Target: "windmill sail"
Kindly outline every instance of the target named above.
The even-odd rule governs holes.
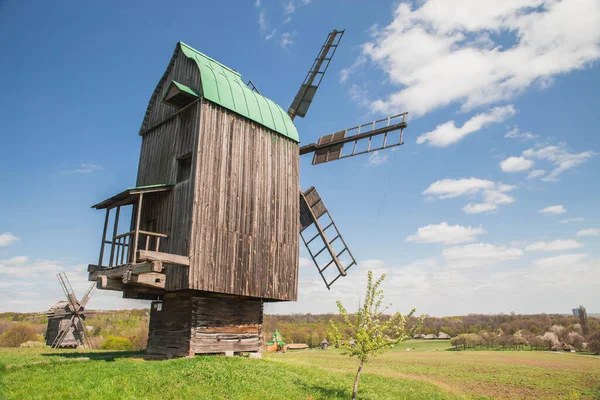
[[[300,148],[300,155],[314,153],[312,164],[314,165],[337,160],[354,156],[378,151],[401,145],[403,144],[403,130],[408,126],[405,121],[407,113],[403,113],[350,128],[319,138],[318,143],[311,143]],[[350,144],[351,151],[343,152],[346,144]]]
[[[329,33],[325,42],[321,48],[301,86],[291,105],[288,110],[289,115],[293,120],[296,116],[304,118],[327,70],[330,62],[345,31],[334,30]]]
[[[84,307],[88,304],[87,303],[95,291],[97,287],[97,283],[92,283],[88,289],[86,293],[82,299],[79,306]]]
[[[312,259],[328,289],[330,289],[332,284],[341,277],[347,275],[347,270],[357,263],[346,244],[317,191],[314,187],[310,187],[306,192],[300,192],[300,235]],[[313,231],[310,235],[305,234],[313,227]],[[329,239],[328,234],[332,235],[333,239]],[[335,266],[335,269],[330,267]]]

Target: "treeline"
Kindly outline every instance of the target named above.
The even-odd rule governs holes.
[[[557,314],[543,314],[523,315],[511,313],[490,315],[480,314],[471,314],[462,316],[438,317],[426,317],[421,327],[416,333],[427,335],[432,334],[438,335],[441,331],[453,337],[468,334],[491,333],[505,337],[511,336],[517,333],[528,337],[531,335],[538,336],[550,331],[553,326],[562,326],[569,332],[574,331],[577,324],[581,327],[582,322],[579,318]],[[334,314],[295,314],[291,315],[265,315],[264,326],[265,335],[269,335],[276,327],[281,332],[284,341],[291,343],[306,343],[310,346],[318,346],[322,339],[326,339],[331,320],[341,323],[339,316]],[[586,317],[585,335],[600,331],[600,319],[593,317]],[[407,327],[411,328],[418,320],[414,318],[407,323]]]
[[[471,314],[463,316],[439,317],[426,317],[423,324],[417,333],[438,335],[442,331],[461,343],[455,347],[472,348],[490,347],[515,348],[522,346],[541,349],[549,347],[549,332],[558,335],[553,345],[570,345],[577,348],[579,339],[573,333],[577,333],[586,341],[594,334],[600,332],[600,318],[586,316],[585,322],[579,318],[557,314],[536,314],[532,315],[506,314],[487,315],[483,314]],[[146,346],[148,334],[149,309],[96,312],[85,319],[94,348],[101,348],[117,343],[122,347],[134,350],[143,350]],[[323,339],[328,339],[329,321],[334,320],[341,329],[342,334],[350,334],[349,328],[345,328],[338,314],[293,314],[291,315],[265,315],[263,329],[265,340],[270,340],[273,331],[277,329],[282,335],[283,340],[288,343],[305,343],[311,347],[318,347]],[[7,337],[6,333],[18,326],[19,334],[13,331],[9,336],[11,347],[22,338],[23,325],[28,326],[29,337],[43,342],[47,324],[46,314],[34,313],[0,313],[0,346],[4,345],[2,339]],[[567,336],[571,333],[571,338],[562,338],[562,333],[556,332],[556,326],[562,327]],[[416,318],[408,321],[407,327],[411,328],[416,322]],[[547,340],[539,340],[545,336]]]
[[[554,325],[546,332],[542,335],[537,335],[534,333],[524,330],[520,330],[512,334],[500,331],[496,332],[489,332],[483,331],[476,333],[460,334],[451,339],[451,344],[455,350],[480,349],[525,350],[523,349],[536,350],[571,351],[587,351],[591,353],[600,353],[600,331],[596,331],[585,335],[580,324],[576,323],[572,327],[568,328],[561,325]]]

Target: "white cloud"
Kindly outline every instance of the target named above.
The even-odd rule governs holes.
[[[476,240],[478,235],[487,233],[486,230],[481,227],[477,227],[456,225],[450,225],[446,221],[436,225],[432,224],[418,228],[417,232],[405,238],[408,242],[429,243],[459,244],[471,242]]]
[[[513,139],[530,140],[537,138],[539,136],[529,132],[520,132],[520,131],[517,125],[515,127],[506,133],[504,137]]]
[[[535,261],[534,264],[539,267],[547,268],[560,267],[567,267],[565,268],[573,267],[573,265],[581,262],[589,256],[586,254],[560,254],[562,255],[551,257],[543,258]]]
[[[367,57],[360,55],[354,62],[350,67],[344,68],[340,71],[340,83],[342,83],[346,82],[351,73],[358,68],[363,65],[367,63]]]
[[[442,255],[452,267],[461,268],[467,268],[480,266],[519,259],[524,254],[519,248],[511,248],[503,246],[498,246],[491,244],[477,243],[461,246],[451,247],[443,250]]]
[[[501,162],[500,165],[502,171],[509,173],[523,172],[533,167],[534,162],[523,157],[509,157]]]
[[[276,31],[276,29],[273,29],[270,34],[269,34],[265,36],[265,40],[269,40],[275,35]]]
[[[264,10],[259,12],[259,19],[258,21],[259,25],[261,31],[264,32],[268,29],[268,24],[266,16],[266,12]]]
[[[573,222],[583,222],[584,220],[584,218],[580,217],[573,217],[575,218],[570,218],[564,219],[559,221],[559,223],[563,224],[567,224]]]
[[[555,76],[588,67],[600,57],[600,3],[596,0],[563,1],[515,0],[496,2],[483,2],[479,0],[465,0],[459,5],[443,0],[426,0],[416,3],[415,8],[404,2],[397,5],[393,21],[387,26],[379,29],[376,37],[362,46],[362,54],[384,71],[390,81],[398,87],[396,91],[372,103],[371,110],[388,114],[398,110],[410,109],[413,114],[420,115],[452,103],[461,104],[464,110],[513,98],[532,86],[547,87]]]
[[[98,165],[90,163],[82,163],[79,167],[71,170],[60,171],[64,174],[86,174],[96,172],[103,169],[102,168],[102,167]]]
[[[528,174],[527,179],[534,179],[542,176],[545,175],[546,171],[542,169],[537,169],[532,171]]]
[[[262,4],[261,0],[256,0],[255,3],[255,7],[260,8]]]
[[[4,233],[0,234],[0,247],[6,247],[11,245],[15,243],[21,239],[9,231]]]
[[[293,14],[295,13],[297,8],[302,7],[308,5],[313,1],[311,0],[289,0],[288,2],[284,3],[284,7],[283,14],[285,18],[286,19],[282,22],[285,24],[285,23],[289,23],[292,19]]]
[[[467,213],[472,214],[492,211],[497,209],[499,205],[505,205],[513,203],[515,198],[505,193],[515,190],[515,186],[474,178],[465,178],[461,179],[445,179],[437,181],[430,185],[422,194],[429,195],[442,199],[455,198],[455,197],[464,196],[480,197],[481,201],[476,203],[471,202],[463,207],[463,211]]]
[[[369,156],[368,165],[375,166],[385,164],[388,160],[388,155],[386,154],[382,154],[378,151],[374,151],[376,152],[372,152]]]
[[[0,261],[0,275],[18,278],[34,279],[55,274],[61,271],[61,267],[58,261],[44,260],[36,260],[30,263],[28,261],[28,257],[17,257],[7,260]]]
[[[447,179],[439,180],[430,185],[423,193],[423,194],[435,196],[441,199],[445,199],[452,198],[464,195],[476,194],[482,190],[486,190],[494,188],[496,184],[492,181],[475,178],[465,178],[461,179]]]
[[[539,210],[538,212],[542,214],[553,215],[563,214],[563,213],[567,212],[566,208],[562,205],[556,205],[552,206],[549,206],[545,208]]]
[[[0,265],[10,265],[23,264],[28,262],[29,258],[26,256],[18,256],[5,260],[0,260]]]
[[[299,267],[301,268],[305,268],[313,266],[314,264],[310,259],[301,257],[299,259]]]
[[[549,242],[543,241],[536,242],[529,245],[524,249],[527,251],[541,251],[545,252],[558,251],[562,251],[580,248],[583,247],[583,244],[575,240],[571,239],[557,239]]]
[[[4,260],[0,260],[0,275],[3,279],[0,283],[0,312],[10,311],[21,312],[37,312],[44,311],[60,300],[64,300],[64,295],[56,277],[57,272],[66,272],[77,296],[82,296],[92,283],[88,281],[87,265],[64,265],[61,260],[45,260],[41,259],[33,260],[26,256],[19,256]],[[149,307],[149,302],[122,299],[122,293],[109,291],[97,291],[87,306],[91,309],[104,309],[145,308]]]
[[[294,42],[294,38],[296,34],[296,32],[291,33],[289,32],[285,32],[281,34],[280,44],[283,49],[288,49]]]
[[[576,235],[579,236],[600,236],[600,229],[594,228],[588,228],[590,229],[585,229],[578,231]]]
[[[392,302],[391,311],[407,311],[416,305],[418,314],[425,313],[435,316],[462,315],[470,313],[506,313],[512,311],[519,313],[566,312],[565,304],[585,302],[584,299],[597,298],[597,283],[600,279],[600,260],[585,256],[555,258],[551,261],[531,263],[518,260],[518,250],[502,251],[503,246],[495,246],[497,251],[479,251],[491,255],[479,261],[444,262],[443,258],[429,257],[405,263],[396,263],[379,260],[360,261],[358,268],[350,269],[347,277],[341,278],[333,285],[331,291],[327,290],[317,272],[309,269],[300,270],[299,295],[298,302],[265,303],[265,313],[313,313],[336,312],[336,300],[341,300],[348,310],[356,310],[364,295],[367,270],[373,269],[376,277],[385,272],[387,277],[382,286],[386,296],[384,303]],[[478,268],[474,270],[467,266],[488,265],[498,260],[511,262],[499,268]]]
[[[514,105],[506,105],[508,106],[496,107],[484,113],[477,114],[464,123],[462,127],[456,127],[455,122],[452,120],[438,126],[432,131],[426,133],[418,137],[416,143],[421,144],[426,143],[432,146],[439,147],[445,147],[458,142],[468,135],[478,131],[490,124],[501,122],[515,114]]]
[[[567,150],[564,144],[547,146],[537,149],[530,149],[523,151],[522,156],[530,159],[532,158],[549,161],[554,165],[554,169],[542,180],[546,181],[558,181],[558,176],[567,170],[580,165],[596,154],[591,151],[587,151],[579,153],[572,153]]]

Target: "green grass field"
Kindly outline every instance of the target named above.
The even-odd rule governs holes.
[[[0,399],[68,399],[72,398],[103,399],[173,398],[194,399],[349,399],[356,363],[333,349],[325,351],[313,350],[282,354],[266,353],[261,361],[239,357],[230,358],[211,356],[161,361],[143,361],[133,353],[81,352],[44,349],[0,349]],[[375,359],[365,367],[359,390],[359,399],[600,399],[600,357],[540,352],[452,352],[442,350],[448,347],[448,342],[410,341]]]

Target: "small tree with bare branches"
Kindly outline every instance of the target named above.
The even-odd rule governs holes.
[[[420,317],[415,325],[410,329],[405,329],[405,325],[415,312],[415,308],[406,316],[398,312],[387,318],[384,314],[391,304],[382,309],[383,291],[380,286],[385,278],[385,273],[374,283],[372,271],[368,271],[368,281],[366,294],[363,306],[351,317],[340,301],[337,301],[337,306],[343,320],[350,328],[351,333],[348,338],[344,338],[337,325],[330,319],[332,331],[330,335],[334,344],[342,349],[342,354],[358,358],[359,364],[353,388],[352,400],[356,399],[360,375],[364,364],[374,357],[382,353],[387,349],[410,338],[421,325],[424,317]]]

